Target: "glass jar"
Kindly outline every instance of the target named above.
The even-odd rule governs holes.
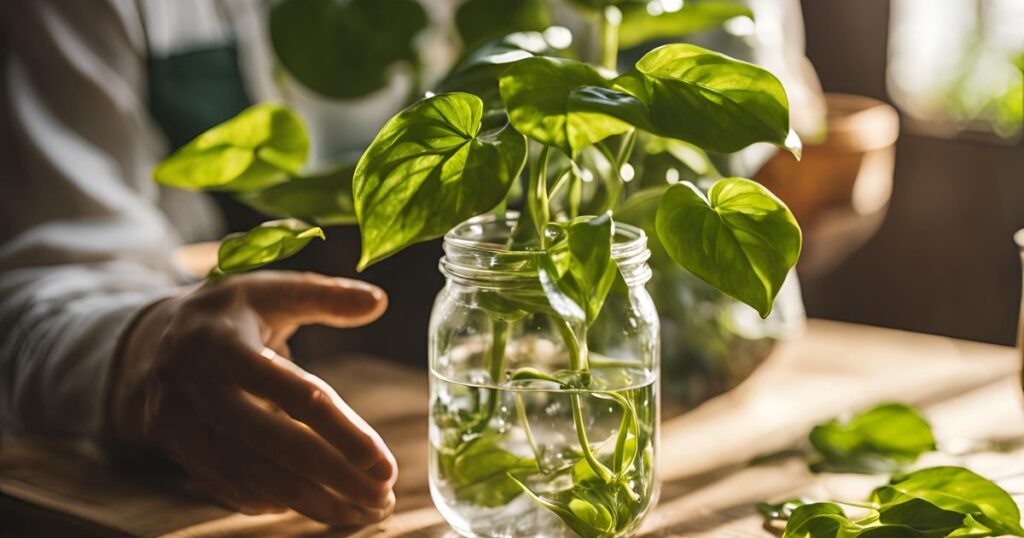
[[[655,466],[660,408],[658,390],[659,358],[659,321],[653,302],[644,285],[650,276],[646,235],[638,228],[617,223],[611,254],[621,274],[591,327],[574,326],[559,319],[549,305],[537,275],[540,251],[506,249],[516,215],[505,217],[484,216],[465,222],[446,234],[440,268],[448,280],[435,302],[430,325],[430,488],[434,503],[451,526],[463,536],[626,536],[634,531],[656,500]]]

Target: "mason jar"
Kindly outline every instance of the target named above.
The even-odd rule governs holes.
[[[512,212],[504,218],[484,216],[463,223],[446,234],[440,268],[448,281],[434,303],[429,332],[430,395],[430,491],[437,509],[458,533],[465,536],[625,536],[633,533],[656,501],[658,488],[655,476],[659,415],[659,321],[653,301],[644,286],[651,275],[646,235],[639,228],[616,223],[611,252],[620,274],[592,325],[576,326],[561,319],[550,306],[538,278],[539,251],[507,248],[516,217]]]

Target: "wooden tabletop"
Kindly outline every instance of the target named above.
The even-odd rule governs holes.
[[[688,413],[663,417],[658,475],[663,485],[660,503],[641,529],[643,536],[771,536],[752,507],[759,501],[798,496],[825,498],[862,498],[885,478],[832,474],[812,475],[798,456],[785,456],[751,466],[751,459],[799,446],[814,423],[882,401],[899,401],[918,405],[932,422],[944,452],[924,456],[921,465],[952,464],[967,466],[1013,490],[1024,492],[1024,447],[998,453],[969,450],[985,441],[1024,439],[1024,421],[1019,374],[1020,358],[1012,348],[835,322],[811,320],[804,335],[781,345],[764,366],[739,388]],[[179,478],[117,475],[102,466],[88,448],[25,438],[5,438],[0,445],[0,517],[15,528],[69,528],[98,535],[177,536],[229,536],[259,534],[335,536],[440,536],[453,535],[430,503],[427,487],[427,381],[425,373],[365,357],[352,357],[314,363],[310,368],[336,386],[349,403],[380,431],[400,462],[397,514],[380,525],[359,529],[329,529],[294,514],[243,516],[207,503],[193,485]]]

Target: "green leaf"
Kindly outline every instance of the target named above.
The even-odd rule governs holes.
[[[734,152],[756,142],[768,142],[783,147],[798,156],[800,149],[799,138],[790,130],[788,100],[781,82],[769,72],[757,66],[689,44],[673,44],[656,48],[641,58],[636,65],[637,73],[616,79],[618,87],[635,92],[634,96],[649,105],[649,117],[656,133],[690,142],[711,151]],[[644,82],[642,91],[638,88],[637,77]]]
[[[972,516],[976,521],[1000,534],[1024,536],[1024,530],[1021,526],[1021,515],[1017,505],[1009,494],[997,485],[967,469],[949,466],[924,469],[892,480],[889,485],[876,489],[872,496],[872,500],[878,502],[885,499],[891,499],[896,492],[903,496],[926,501],[941,509]]]
[[[833,503],[812,503],[795,507],[790,515],[782,538],[838,538],[841,529],[854,526],[853,522],[849,520],[840,506]]]
[[[646,104],[630,94],[613,89],[596,86],[583,86],[573,90],[570,94],[569,110],[572,117],[576,117],[576,125],[582,125],[581,129],[594,124],[600,125],[600,115],[608,116],[602,121],[609,122],[609,127],[601,130],[596,134],[583,132],[578,135],[583,139],[581,143],[585,145],[593,144],[607,137],[603,133],[619,134],[632,126],[649,131],[653,130]]]
[[[291,256],[307,245],[312,238],[326,238],[319,227],[313,227],[294,219],[266,222],[246,232],[228,235],[222,242],[218,251],[218,262],[214,274],[225,274],[245,272]]]
[[[581,487],[575,487],[568,495],[568,499],[564,501],[556,500],[540,495],[533,491],[521,481],[509,475],[511,479],[515,481],[524,493],[539,505],[553,512],[574,532],[582,538],[601,538],[610,535],[616,527],[615,515],[602,502],[595,503],[592,495],[584,495]]]
[[[387,122],[358,163],[353,181],[356,213],[362,234],[362,256],[359,263],[360,270],[416,242],[439,237],[455,225],[471,217],[488,212],[503,200],[525,164],[526,142],[524,137],[509,127],[485,133],[481,132],[482,100],[463,92],[438,95],[421,101],[404,110]]]
[[[679,10],[672,12],[665,12],[659,15],[651,15],[648,11],[647,2],[639,3],[626,3],[621,6],[623,17],[619,30],[619,45],[623,48],[629,48],[660,39],[676,39],[686,35],[707,31],[718,27],[731,18],[742,16],[753,18],[753,14],[747,6],[740,2],[725,0],[687,0]]]
[[[726,178],[714,183],[707,197],[689,182],[673,185],[665,193],[658,208],[656,223],[659,238],[671,258],[684,268],[711,285],[753,307],[765,318],[771,311],[773,302],[787,275],[798,259],[802,240],[799,226],[787,207],[767,189],[755,182],[740,178]]]
[[[551,225],[564,227],[564,240],[550,247],[539,271],[539,278],[552,307],[565,320],[577,323],[592,323],[597,317],[618,271],[617,266],[611,256],[611,249],[614,232],[614,223],[609,212],[598,217],[580,217],[565,225],[557,224]]]
[[[860,472],[865,473],[891,472],[917,460],[921,454],[935,450],[936,442],[929,424],[915,409],[902,404],[890,403],[876,406],[854,417],[848,423],[842,423],[834,419],[813,428],[809,437],[811,443],[821,455],[821,460],[811,466],[816,471]]]
[[[324,226],[357,223],[352,195],[352,180],[355,164],[347,164],[320,173],[299,177],[294,177],[282,183],[257,192],[239,194],[238,199],[259,212],[276,217],[290,217],[313,222]]]
[[[959,528],[964,524],[965,514],[942,509],[929,502],[919,499],[907,499],[902,502],[897,502],[893,504],[883,504],[879,512],[879,522],[883,524],[901,525],[912,528],[918,531],[935,535],[945,536],[954,530]]]
[[[468,47],[474,46],[482,41],[511,32],[532,31],[541,31],[551,25],[551,16],[544,0],[468,0],[459,7],[455,15],[455,24],[464,45]]]
[[[309,149],[309,141],[304,124],[292,110],[281,104],[265,103],[252,106],[231,119],[203,133],[157,165],[153,173],[155,180],[164,185],[186,189],[209,189],[243,191],[258,190],[285,180],[289,174],[297,174],[306,161]]]
[[[577,497],[570,500],[568,504],[569,510],[576,515],[578,519],[585,523],[591,528],[596,529],[600,532],[605,533],[609,533],[614,529],[615,523],[614,517],[605,505],[601,503],[593,503],[586,499]]]
[[[413,37],[427,26],[427,17],[421,5],[415,0],[284,0],[274,5],[270,13],[270,37],[278,59],[291,75],[307,87],[327,97],[342,99],[359,97],[386,86],[391,65],[401,61],[415,62],[417,58],[413,42]]]
[[[480,437],[475,438],[460,446],[454,459],[449,480],[457,499],[477,506],[488,507],[503,506],[522,493],[520,486],[511,476],[537,471],[537,464],[533,459],[520,457],[500,447],[499,443],[501,438],[496,434],[486,434]]]
[[[612,135],[620,134],[629,130],[631,126],[622,121],[602,114],[594,114],[585,110],[575,113],[572,109],[574,91],[583,86],[605,87],[609,84],[593,66],[572,60],[543,57],[534,57],[515,62],[500,75],[499,83],[501,95],[507,109],[510,121],[517,130],[540,143],[556,147],[568,155],[573,155],[580,149]]]

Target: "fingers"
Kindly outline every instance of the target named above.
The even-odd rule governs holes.
[[[288,471],[276,463],[224,436],[215,437],[221,453],[232,455],[231,461],[223,462],[222,473],[228,482],[245,484],[249,490],[261,492],[279,505],[286,506],[310,518],[333,525],[363,525],[379,521],[390,515],[394,507],[393,494],[381,507],[375,508],[362,507],[348,502],[335,493],[309,480]]]
[[[379,318],[387,307],[387,295],[378,287],[361,281],[326,276],[314,273],[304,273],[284,271],[263,271],[235,278],[231,284],[242,289],[249,304],[271,325],[297,325],[319,323],[341,328],[362,326]]]
[[[265,347],[261,355],[236,336],[225,334],[220,340],[223,357],[215,363],[223,369],[222,377],[250,392],[275,404],[293,418],[303,423],[343,455],[351,465],[378,481],[393,483],[397,474],[397,465],[393,456],[380,437],[327,383]]]
[[[182,463],[188,472],[203,483],[207,490],[227,506],[249,514],[277,512],[290,508],[310,518],[333,525],[364,525],[380,521],[390,515],[394,508],[394,497],[391,493],[379,507],[369,508],[356,505],[311,481],[290,472],[241,443],[223,435],[214,432],[205,439],[192,436],[184,438],[179,447],[189,455]]]
[[[264,456],[294,474],[331,489],[347,501],[362,507],[378,509],[387,507],[392,498],[391,481],[372,478],[349,463],[344,456],[308,427],[236,388],[229,388],[223,391],[196,395],[204,400],[200,417],[227,437],[241,441]]]
[[[274,501],[268,496],[249,487],[245,482],[230,478],[224,471],[236,463],[237,458],[226,454],[222,445],[214,442],[213,430],[202,423],[177,412],[166,412],[161,415],[160,433],[162,446],[191,476],[199,481],[207,492],[216,500],[230,508],[248,514],[254,514],[283,511],[287,507]],[[184,395],[180,395],[180,401],[185,401]]]

